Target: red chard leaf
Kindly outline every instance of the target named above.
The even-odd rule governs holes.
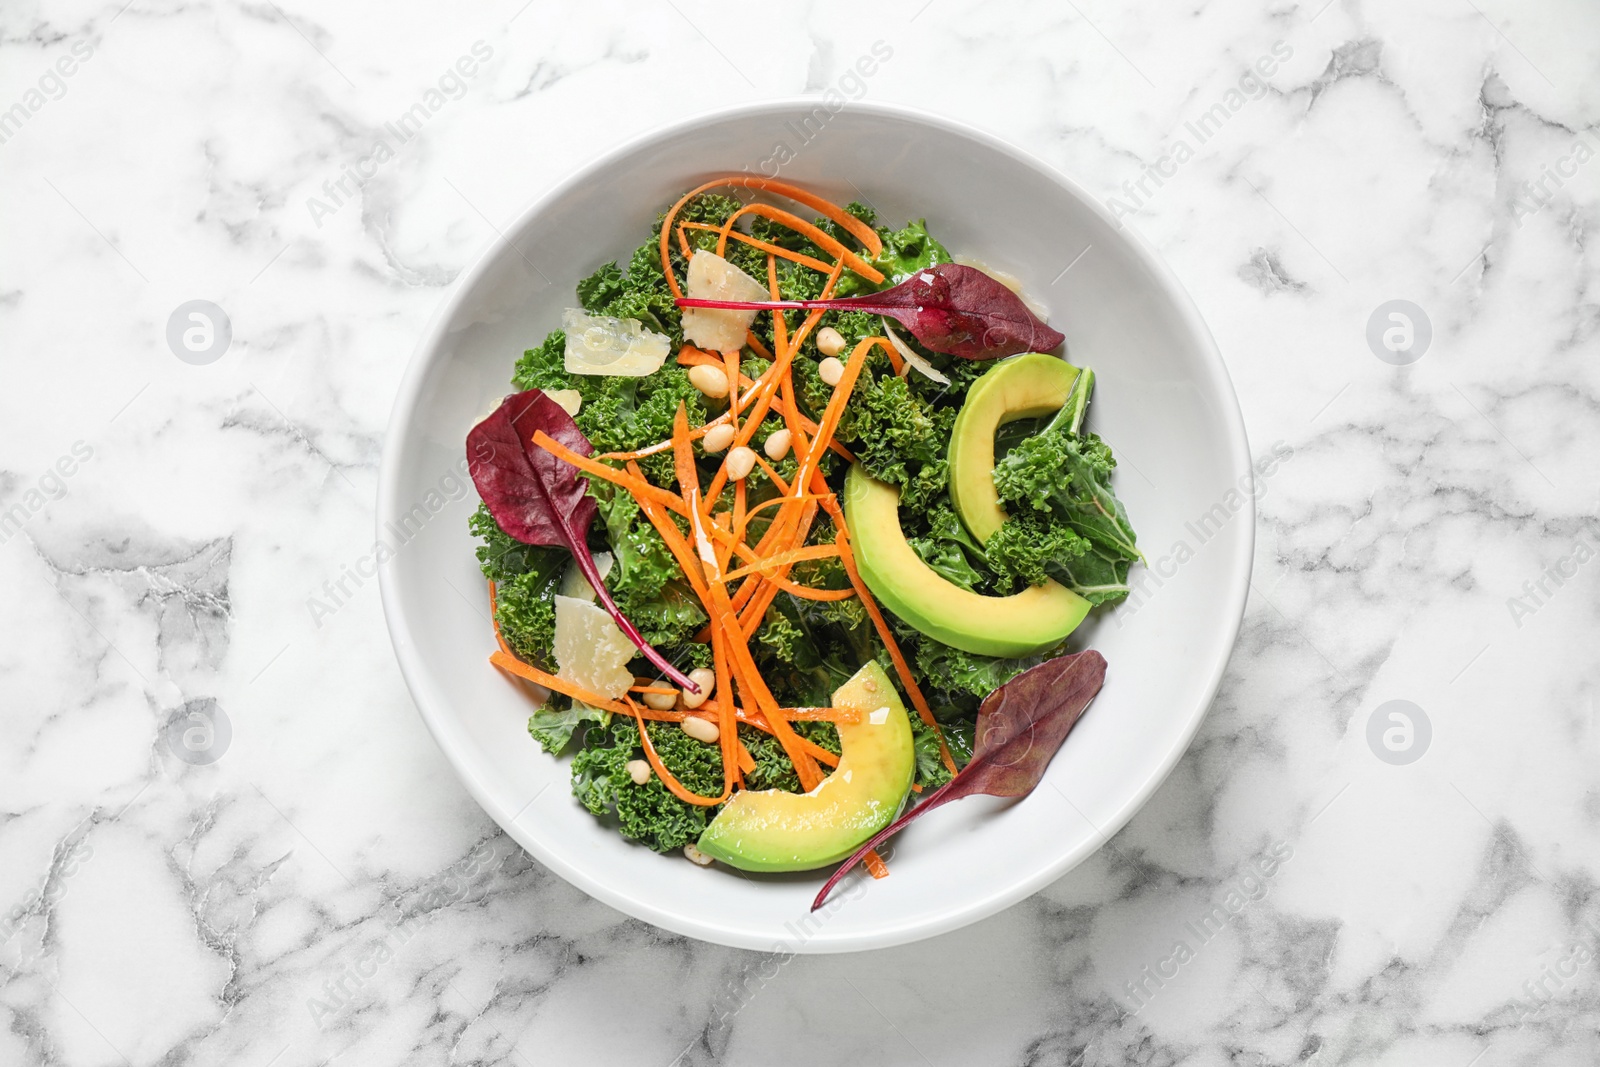
[[[621,613],[605,585],[585,538],[598,506],[578,468],[533,443],[533,435],[541,430],[566,448],[587,457],[595,450],[568,413],[540,390],[533,389],[506,397],[501,406],[474,427],[467,436],[469,470],[480,496],[499,525],[510,536],[527,544],[567,547],[607,612],[642,654],[676,684],[696,693],[700,689],[647,643],[635,626]]]
[[[839,880],[867,854],[914,819],[950,801],[978,794],[1006,797],[1027,796],[1042,779],[1048,765],[1103,684],[1107,661],[1095,650],[1055,658],[1025,671],[989,695],[979,708],[973,757],[961,772],[865,843],[835,871],[814,900],[812,911],[820,907]]]
[[[1048,352],[1064,342],[1064,335],[1045,324],[1008,287],[976,268],[946,262],[924,268],[896,286],[874,293],[825,300],[741,302],[678,298],[678,307],[755,310],[774,309],[830,309],[862,311],[896,319],[930,351],[977,360],[995,359],[1024,352]]]

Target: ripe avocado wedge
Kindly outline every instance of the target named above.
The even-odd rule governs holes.
[[[981,544],[997,531],[1007,518],[993,484],[995,432],[1001,424],[1024,418],[1034,418],[1054,414],[1067,403],[1080,371],[1058,357],[1029,352],[1000,362],[972,385],[954,425],[949,450],[949,494],[963,523]]]
[[[859,710],[861,722],[838,724],[842,753],[836,770],[806,795],[774,790],[739,792],[731,798],[701,835],[696,847],[706,854],[742,870],[772,872],[807,870],[842,861],[898,814],[913,781],[915,758],[912,736],[905,708],[883,668],[870,662],[833,694],[833,706]]]
[[[898,516],[899,489],[871,478],[858,464],[848,472],[845,489],[845,511],[860,574],[873,594],[906,622],[937,640],[972,653],[1010,658],[1030,655],[1055,646],[1080,624],[1090,609],[1089,602],[1054,581],[1005,597],[981,595],[954,585],[929,567],[906,541]]]

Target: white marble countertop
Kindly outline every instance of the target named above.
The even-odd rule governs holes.
[[[0,1064],[670,1063],[1591,1065],[1600,1061],[1600,726],[1596,723],[1600,328],[1600,9],[1591,3],[1436,0],[1251,4],[886,2],[762,5],[686,0],[373,5],[58,1],[0,11],[0,783]],[[390,652],[375,583],[351,570],[370,544],[376,468],[394,388],[422,326],[458,276],[529,199],[593,155],[650,128],[716,105],[832,89],[963,118],[1026,146],[1102,196],[1168,258],[1214,330],[1239,392],[1256,454],[1288,453],[1263,488],[1253,596],[1223,689],[1190,752],[1147,808],[1098,855],[1031,900],[960,932],[894,950],[789,962],[673,937],[598,905],[523,855],[469,799],[416,717]],[[191,299],[223,308],[232,338],[214,363],[180,362],[167,343],[168,320]],[[421,102],[427,119],[388,159],[369,158],[373,138]],[[1378,359],[1408,326],[1374,314],[1390,300],[1411,301],[1409,366]],[[878,40],[893,52],[869,80],[848,70]],[[343,580],[339,610],[315,619],[307,602]]]

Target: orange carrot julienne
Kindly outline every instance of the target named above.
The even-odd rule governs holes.
[[[633,715],[637,724],[641,745],[651,766],[666,788],[681,800],[692,805],[709,807],[720,805],[732,794],[731,773],[725,768],[725,785],[723,793],[716,798],[701,796],[685,788],[666,766],[657,753],[646,726],[642,710],[637,703],[629,700],[627,704],[629,713]]]
[[[870,226],[830,201],[800,187],[773,179],[749,175],[728,175],[705,183],[683,194],[663,216],[659,244],[659,255],[670,291],[676,296],[683,295],[671,268],[669,253],[669,234],[676,216],[692,198],[711,189],[722,187],[751,188],[776,194],[809,207],[841,227],[860,243],[869,257],[876,258],[882,251],[882,239]]]
[[[727,236],[758,249],[819,271],[825,274],[832,269],[832,265],[812,257],[769,243],[737,230],[730,230]],[[720,232],[721,228],[713,225],[702,223],[687,222],[679,224],[680,234],[683,228],[716,232]],[[718,254],[723,255],[725,250],[719,249]]]
[[[724,575],[722,580],[731,581],[749,574],[762,572],[796,562],[835,557],[840,554],[839,547],[829,544],[822,544],[798,548],[762,559]]]
[[[740,216],[747,214],[760,215],[782,224],[806,237],[821,250],[843,262],[854,272],[874,283],[881,283],[885,277],[880,271],[826,232],[789,211],[762,203],[752,203],[741,208],[731,216],[724,225],[724,235]],[[719,255],[725,249],[726,239],[726,235],[719,243]]]
[[[541,670],[510,654],[497,651],[490,655],[490,662],[501,669],[577,700],[592,707],[628,715],[628,709],[618,702],[595,693],[570,681]]]
[[[673,510],[685,512],[686,508],[676,495],[652,485],[646,481],[574,452],[539,430],[535,432],[531,443],[586,472],[629,490],[637,499],[646,496]]]

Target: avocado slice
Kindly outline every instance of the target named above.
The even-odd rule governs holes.
[[[1001,528],[1006,518],[993,482],[995,433],[1000,425],[1019,419],[1053,415],[1067,404],[1081,371],[1057,357],[1029,352],[1002,361],[973,383],[954,425],[949,450],[949,494],[963,523],[981,544]]]
[[[946,580],[924,562],[906,540],[898,518],[899,489],[871,478],[858,463],[846,476],[845,511],[859,572],[872,593],[911,626],[943,643],[977,654],[1012,658],[1030,655],[1055,646],[1075,629],[1091,609],[1088,601],[1052,580],[1010,596],[987,596],[964,589]]]
[[[834,707],[859,710],[860,722],[838,724],[842,752],[835,771],[805,795],[776,790],[738,792],[728,801],[699,838],[697,847],[707,855],[742,870],[772,872],[807,870],[844,860],[899,813],[914,778],[915,758],[912,735],[903,702],[881,666],[872,661],[832,694]]]

